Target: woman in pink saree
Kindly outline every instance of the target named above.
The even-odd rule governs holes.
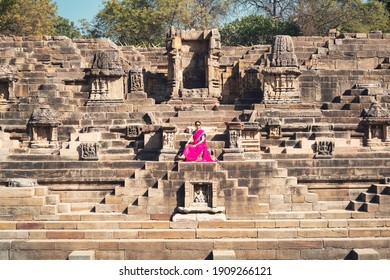
[[[196,120],[195,125],[196,129],[191,137],[186,144],[183,152],[179,159],[186,161],[193,161],[212,162],[216,161],[211,156],[208,150],[206,140],[206,136],[205,132],[201,128],[201,122]],[[199,161],[198,159],[201,155],[201,159]]]

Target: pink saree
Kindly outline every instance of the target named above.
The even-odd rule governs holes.
[[[198,130],[193,133],[193,141],[192,143],[187,145],[184,149],[183,154],[185,157],[185,161],[196,161],[209,162],[213,162],[216,160],[213,160],[208,150],[206,140],[204,141],[200,144],[196,146],[195,145],[201,141],[203,134],[205,138],[206,136],[204,130]],[[202,156],[201,160],[197,160],[201,154]]]

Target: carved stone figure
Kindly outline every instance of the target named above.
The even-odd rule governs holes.
[[[98,158],[98,150],[99,146],[98,143],[81,143],[80,146],[80,158],[84,160],[97,160]]]
[[[132,66],[129,73],[129,80],[130,92],[144,92],[144,84],[142,68],[141,68],[137,66]]]
[[[195,197],[194,202],[197,203],[208,203],[207,198],[203,193],[202,189],[200,189],[195,192]]]
[[[229,130],[229,148],[240,148],[240,130]]]
[[[129,125],[128,127],[127,125],[126,132],[126,136],[132,138],[132,137],[135,138],[139,136],[141,132],[139,131],[141,130],[139,126],[137,125]]]
[[[333,157],[335,142],[331,141],[317,141],[315,144],[315,152],[316,150],[315,158],[329,158]]]

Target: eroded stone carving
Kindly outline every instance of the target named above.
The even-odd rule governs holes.
[[[98,158],[98,154],[99,144],[97,143],[81,143],[79,147],[80,151],[80,159],[87,160],[97,160]]]
[[[38,185],[37,179],[18,178],[17,178],[13,178],[8,180],[8,187],[16,188],[21,187],[33,187]]]
[[[262,74],[264,75],[263,86],[263,94],[264,92],[263,101],[266,103],[278,103],[297,102],[300,100],[300,96],[298,78],[302,72],[298,68],[297,58],[294,52],[294,45],[290,36],[284,35],[279,35],[274,38],[274,41],[272,47],[272,53],[270,66],[263,69]]]
[[[94,55],[93,66],[87,74],[91,82],[91,90],[89,99],[86,105],[107,105],[114,103],[123,102],[124,92],[123,79],[124,73],[122,69],[122,65],[120,60],[119,53],[110,51],[112,52],[99,52]]]
[[[130,90],[131,93],[143,93],[144,91],[144,84],[142,68],[139,67],[135,65],[130,68],[129,76]]]
[[[316,155],[315,153],[315,158],[329,158],[333,157],[334,150],[335,146],[335,142],[333,141],[316,141],[315,144],[315,149]]]

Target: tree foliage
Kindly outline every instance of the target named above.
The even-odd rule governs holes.
[[[57,6],[49,0],[0,0],[0,34],[7,36],[16,36],[39,35],[49,35],[53,34],[57,15]]]
[[[283,20],[288,20],[291,16],[295,14],[295,10],[300,0],[236,0],[236,7],[240,7],[242,9],[250,10],[254,12],[254,14],[260,14],[266,17]]]
[[[307,36],[314,35],[324,35],[332,28],[336,28],[342,32],[368,32],[374,30],[380,30],[385,31],[389,30],[389,17],[383,4],[376,1],[369,1],[364,3],[360,0],[345,0],[341,1],[333,0],[301,0],[297,9],[296,20],[303,34]]]
[[[70,38],[78,38],[82,37],[80,29],[75,26],[74,22],[73,22],[68,19],[58,16],[54,27],[54,31],[53,35],[57,35],[66,36]]]
[[[107,0],[103,2],[104,7],[97,15],[90,27],[89,32],[93,37],[107,37],[120,44],[145,45],[157,45],[162,44],[167,29],[172,26],[178,29],[206,29],[217,26],[220,19],[227,14],[231,0]]]
[[[272,43],[273,37],[278,34],[291,35],[299,35],[299,27],[293,22],[288,22],[262,16],[253,16],[253,15],[238,19],[226,25],[220,30],[222,43],[225,45],[236,46],[241,45],[248,46],[256,44],[268,44]]]

